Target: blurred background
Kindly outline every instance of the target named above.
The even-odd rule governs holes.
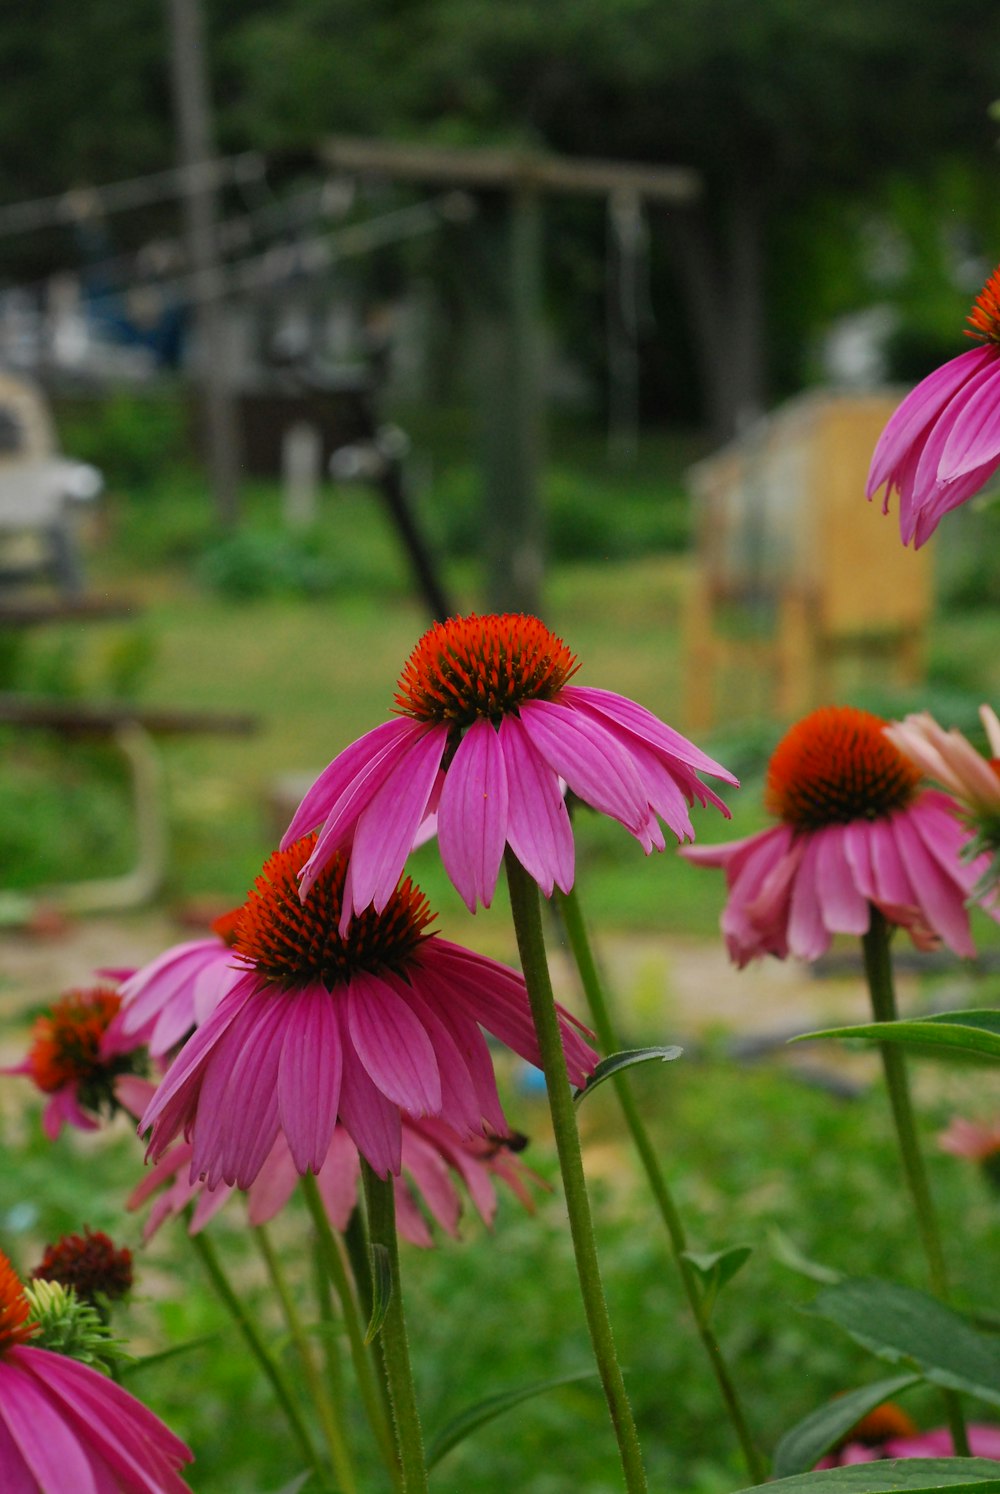
[[[96,966],[139,963],[240,901],[309,782],[335,753],[387,716],[402,663],[432,618],[457,610],[537,610],[581,658],[580,680],[638,698],[741,774],[732,823],[700,813],[699,839],[748,833],[763,824],[760,789],[768,754],[791,718],[821,701],[848,700],[891,715],[922,707],[975,735],[978,702],[1000,696],[1000,652],[993,600],[1000,577],[1000,517],[988,494],[949,517],[929,549],[914,555],[862,492],[876,435],[907,386],[967,347],[963,318],[999,256],[1000,10],[989,0],[597,0],[129,0],[40,0],[0,14],[0,1004],[21,1022]],[[774,1033],[865,1012],[855,972],[841,964],[821,982],[781,966],[734,975],[716,939],[722,880],[666,855],[645,860],[621,828],[581,814],[577,827],[580,896],[598,913],[632,1041],[693,1035],[691,1080],[639,1079],[668,1155],[684,1135],[680,1191],[705,1247],[795,1224],[806,1252],[864,1271],[873,1216],[918,1282],[904,1209],[895,1205],[869,1069],[751,1068],[736,1032]],[[732,1488],[741,1472],[685,1335],[632,1343],[631,1327],[679,1313],[658,1240],[632,1227],[637,1205],[611,1113],[594,1100],[588,1163],[610,1207],[608,1251],[659,1487]],[[557,1207],[510,1224],[502,1260],[462,1252],[427,1267],[416,1307],[428,1347],[420,1371],[433,1422],[493,1386],[532,1378],[539,1302],[512,1323],[508,1295],[546,1274],[563,1246]],[[516,1439],[502,1422],[456,1462],[441,1488],[550,1494],[615,1487],[597,1397],[578,1388],[537,1404]],[[796,1415],[857,1379],[856,1354],[779,1315],[787,1274],[761,1256],[732,1352],[754,1365],[751,1409],[767,1446]],[[235,1355],[202,1365],[208,1388],[197,1405],[165,1371],[157,1393],[198,1444],[205,1490],[278,1488],[285,1469],[247,1366]],[[9,1121],[25,1156],[0,1215],[8,1235],[117,1220],[117,1196],[97,1206],[20,1121]],[[428,847],[414,860],[446,934],[513,960],[506,919],[465,914]],[[972,1221],[966,1274],[985,1273],[996,1217],[976,1178],[949,1173],[949,1209]],[[150,1334],[216,1330],[206,1299],[183,1294],[165,1261]],[[581,1362],[568,1262],[545,1296],[553,1370]],[[934,963],[905,999],[967,1001],[968,970]],[[234,1447],[214,1435],[234,1402],[254,1404],[264,1446]],[[510,1076],[525,1127],[544,1136],[545,1117],[524,1076]],[[962,1086],[923,1095],[942,1125]],[[548,1467],[554,1438],[569,1461]]]

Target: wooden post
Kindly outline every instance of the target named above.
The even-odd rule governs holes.
[[[487,572],[487,602],[490,610],[537,613],[541,604],[543,518],[541,513],[539,474],[541,452],[540,325],[542,217],[539,192],[531,182],[520,182],[510,191],[503,225],[491,307],[479,329],[482,336],[485,470],[484,475],[484,548]]]
[[[186,244],[194,285],[194,311],[200,358],[198,374],[202,390],[211,483],[219,522],[229,528],[237,522],[239,505],[238,482],[239,466],[236,413],[226,369],[226,329],[223,315],[221,269],[218,258],[215,194],[209,167],[213,156],[210,105],[200,0],[168,0],[172,80],[180,162],[185,171],[183,199]]]

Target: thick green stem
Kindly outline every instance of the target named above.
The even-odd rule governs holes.
[[[545,951],[537,885],[508,848],[506,855],[506,869],[515,930],[544,1072],[583,1304],[595,1357],[618,1444],[627,1489],[633,1494],[648,1489],[638,1436],[617,1356],[601,1278],[574,1110]]]
[[[299,1356],[307,1386],[314,1402],[335,1473],[343,1494],[357,1494],[357,1487],[345,1429],[339,1415],[340,1400],[328,1394],[308,1335],[278,1257],[265,1226],[261,1225],[252,1231],[281,1305],[288,1329]]]
[[[202,1233],[187,1236],[216,1292],[232,1317],[273,1390],[288,1420],[292,1432],[307,1463],[315,1473],[321,1487],[326,1483],[326,1471],[300,1413],[296,1396],[281,1367],[266,1345],[245,1303],[230,1283],[208,1238]]]
[[[684,1225],[633,1096],[625,1073],[613,1079],[621,1110],[667,1232],[677,1269],[701,1340],[741,1448],[750,1477],[757,1484],[768,1478],[767,1466],[750,1433],[741,1402],[713,1330],[693,1265],[683,1256],[687,1246]],[[617,1052],[621,1046],[611,1016],[575,889],[567,894],[559,894],[559,906],[598,1040],[606,1055]]]
[[[402,1473],[404,1494],[425,1494],[428,1488],[422,1433],[411,1368],[404,1315],[396,1229],[393,1178],[381,1179],[362,1157],[362,1172],[366,1202],[369,1239],[373,1250],[380,1248],[386,1252],[389,1264],[390,1296],[379,1332],[395,1426],[397,1452]]]
[[[307,1173],[301,1179],[302,1191],[314,1225],[318,1247],[328,1276],[340,1302],[356,1380],[368,1420],[379,1446],[386,1467],[398,1485],[399,1473],[391,1429],[375,1379],[364,1341],[364,1328],[359,1317],[357,1301],[348,1277],[338,1242],[327,1215],[313,1174]]]
[[[919,1145],[910,1091],[905,1057],[894,1044],[882,1043],[880,1051],[904,1172],[913,1203],[919,1232],[927,1261],[932,1290],[942,1301],[949,1301],[948,1278],[937,1218]],[[877,1022],[890,1022],[898,1019],[889,942],[889,925],[881,910],[871,906],[869,930],[862,937],[863,955],[873,1014]],[[944,1396],[955,1452],[959,1455],[969,1456],[967,1432],[959,1398],[954,1391],[944,1391]]]

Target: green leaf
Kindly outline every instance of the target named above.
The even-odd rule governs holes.
[[[217,1332],[200,1336],[143,1357],[129,1360],[119,1368],[120,1379],[126,1379],[149,1367],[154,1366],[214,1342],[221,1336]]]
[[[365,1343],[370,1344],[379,1333],[389,1307],[392,1295],[392,1278],[390,1256],[386,1246],[376,1243],[371,1248],[372,1288],[372,1311],[365,1337]]]
[[[843,1273],[807,1258],[787,1234],[775,1227],[770,1233],[770,1240],[772,1252],[779,1263],[798,1273],[823,1285],[833,1285],[843,1280]]]
[[[737,1245],[712,1253],[696,1253],[688,1250],[682,1251],[682,1257],[692,1265],[700,1278],[703,1306],[706,1316],[710,1316],[719,1293],[744,1265],[752,1253],[754,1247],[747,1245]]]
[[[817,1461],[838,1444],[859,1420],[884,1402],[920,1382],[921,1376],[916,1373],[882,1380],[841,1396],[815,1410],[793,1427],[781,1439],[774,1454],[774,1477],[780,1479],[811,1470]]]
[[[574,1100],[578,1102],[607,1080],[633,1066],[654,1061],[669,1062],[682,1056],[683,1049],[677,1046],[665,1046],[621,1051],[604,1058],[596,1067],[583,1088],[574,1091]]]
[[[1000,1060],[1000,1011],[983,1009],[936,1014],[925,1018],[881,1023],[868,1023],[851,1027],[826,1029],[796,1037],[794,1042],[824,1038],[844,1038],[894,1043],[914,1047],[949,1050],[955,1054]]]
[[[845,1280],[824,1290],[806,1310],[836,1324],[883,1360],[907,1365],[938,1386],[973,1394],[1000,1407],[1000,1348],[995,1337],[975,1330],[963,1316],[926,1294],[891,1282],[867,1278]]]
[[[596,1377],[596,1369],[585,1369],[493,1395],[462,1411],[442,1428],[429,1443],[427,1454],[428,1471],[451,1450],[475,1431],[514,1407],[549,1390]]]
[[[1000,1480],[997,1463],[993,1460],[977,1458],[942,1458],[938,1459],[890,1459],[806,1473],[767,1483],[767,1494],[897,1494],[933,1494],[936,1490],[947,1488],[950,1494],[1000,1494]],[[760,1494],[760,1485],[739,1491],[738,1494]]]

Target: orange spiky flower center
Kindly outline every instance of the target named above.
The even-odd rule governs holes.
[[[816,830],[829,825],[884,818],[911,804],[922,776],[884,734],[885,721],[873,714],[853,707],[824,707],[815,711],[794,726],[781,741],[770,760],[764,800],[768,811],[800,830]]]
[[[466,727],[483,717],[498,725],[505,714],[515,713],[522,701],[553,699],[580,666],[570,649],[538,619],[524,614],[470,615],[435,624],[418,642],[400,676],[395,702],[400,712],[423,721]]]
[[[242,905],[212,920],[210,927],[212,931],[227,947],[232,948],[234,944],[236,931],[242,911]]]
[[[119,1074],[143,1072],[142,1049],[103,1056],[101,1043],[120,1006],[120,994],[108,987],[98,986],[94,988],[70,991],[34,1022],[27,1064],[32,1080],[43,1093],[53,1093],[70,1084],[76,1084],[78,1101],[86,1109],[113,1113],[117,1107],[114,1095],[114,1080]]]
[[[982,290],[978,295],[967,319],[969,326],[966,330],[966,335],[974,339],[989,342],[1000,347],[1000,266],[991,275]]]
[[[0,1251],[0,1356],[10,1348],[25,1341],[38,1331],[38,1325],[27,1322],[31,1309],[22,1283],[7,1256]]]
[[[341,855],[334,858],[320,874],[303,903],[300,899],[297,875],[311,853],[317,838],[314,833],[268,859],[241,911],[234,937],[234,949],[250,961],[267,981],[288,990],[318,983],[330,990],[349,981],[354,972],[404,971],[434,917],[422,892],[408,877],[401,881],[381,914],[370,907],[353,917],[344,937],[339,934],[347,862]]]
[[[99,1297],[115,1300],[125,1295],[131,1289],[133,1278],[131,1251],[126,1247],[117,1248],[106,1234],[85,1228],[83,1235],[73,1234],[63,1236],[56,1243],[47,1245],[41,1263],[32,1273],[32,1278],[56,1282],[75,1291],[79,1297],[91,1301]]]
[[[841,1446],[849,1442],[860,1442],[868,1446],[878,1446],[891,1438],[916,1436],[919,1429],[910,1417],[896,1404],[890,1401],[877,1407],[861,1419],[842,1440]]]

